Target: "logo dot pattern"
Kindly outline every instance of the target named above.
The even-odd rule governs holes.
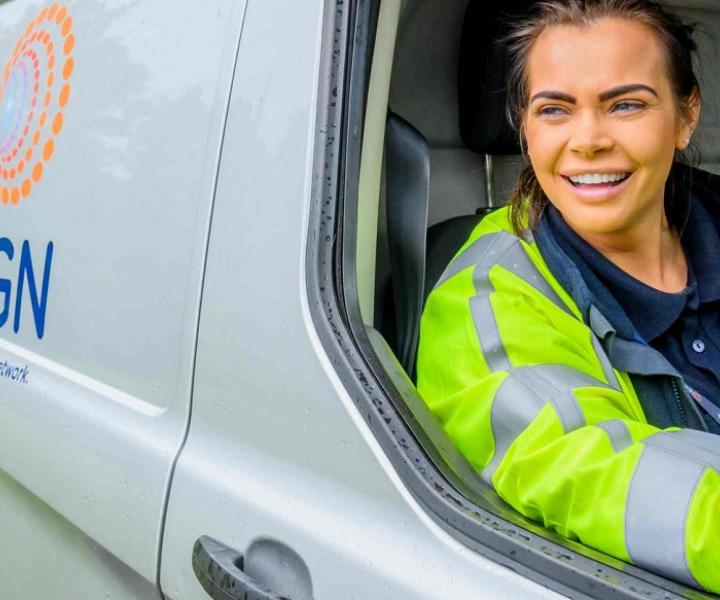
[[[12,56],[4,66],[0,91],[0,200],[4,205],[17,203],[30,195],[34,187],[40,183],[54,154],[56,142],[64,127],[64,112],[71,99],[71,81],[75,66],[73,55],[76,40],[73,31],[73,20],[66,7],[57,3],[45,7],[32,19],[15,45]]]

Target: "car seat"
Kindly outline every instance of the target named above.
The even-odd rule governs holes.
[[[455,216],[427,228],[431,170],[427,143],[420,132],[400,116],[390,112],[387,124],[385,143],[386,163],[386,213],[392,288],[392,311],[394,315],[394,331],[383,331],[403,367],[410,377],[414,378],[420,319],[425,300],[448,263],[483,216],[503,203],[495,197],[493,181],[493,155],[520,154],[517,135],[505,118],[506,91],[505,82],[507,61],[504,49],[498,40],[503,37],[512,23],[528,13],[535,0],[506,0],[502,7],[480,0],[470,0],[466,10],[461,37],[458,76],[458,91],[460,130],[463,142],[467,148],[484,155],[487,206],[477,209],[476,214]]]

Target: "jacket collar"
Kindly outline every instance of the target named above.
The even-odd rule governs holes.
[[[679,374],[661,354],[653,349],[644,342],[619,304],[597,279],[592,282],[593,294],[584,277],[595,278],[592,272],[581,273],[576,264],[558,244],[544,216],[535,231],[534,238],[543,257],[549,268],[560,284],[571,296],[580,310],[584,321],[599,339],[613,366],[623,371],[643,375],[669,375],[678,377]]]
[[[593,293],[599,288],[589,280],[598,278],[621,307],[641,337],[650,343],[669,329],[687,306],[699,306],[700,302],[719,298],[705,297],[706,286],[711,291],[716,280],[720,283],[720,273],[715,269],[707,270],[707,252],[714,252],[713,257],[720,256],[720,238],[700,203],[687,203],[691,212],[685,232],[692,235],[683,235],[682,242],[686,252],[688,269],[688,280],[685,289],[676,293],[667,293],[648,286],[625,272],[585,241],[566,223],[558,210],[550,204],[546,210],[546,222],[559,245],[565,252],[572,252],[575,256],[569,256],[579,269],[583,278]],[[693,266],[698,255],[705,261],[699,282],[695,277]],[[702,284],[703,297],[701,300],[698,286]],[[620,314],[615,320],[625,321]]]

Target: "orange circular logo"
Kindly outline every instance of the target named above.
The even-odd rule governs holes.
[[[62,131],[64,119],[63,112],[70,100],[71,90],[70,82],[74,68],[73,50],[75,43],[72,18],[65,5],[53,4],[42,9],[28,25],[15,46],[12,56],[4,67],[0,92],[0,199],[3,204],[14,203],[30,195],[32,190],[41,180],[55,150],[56,139]]]

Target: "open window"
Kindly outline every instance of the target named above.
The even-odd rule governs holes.
[[[497,4],[476,0],[357,0],[338,16],[338,31],[350,38],[349,53],[336,52],[327,114],[320,116],[320,127],[332,131],[317,162],[317,187],[314,214],[316,232],[308,248],[308,288],[315,320],[327,352],[334,358],[339,374],[406,484],[436,522],[467,546],[549,587],[575,597],[614,598],[710,597],[551,533],[512,510],[484,483],[455,447],[417,393],[413,381],[416,328],[424,299],[449,260],[484,214],[503,204],[523,163],[516,141],[492,132],[504,115],[502,106],[493,104],[493,91],[505,81],[501,55],[494,53],[489,11],[498,12]],[[720,90],[711,75],[720,65],[720,4],[712,0],[675,0],[666,3],[700,26],[700,73],[704,96],[703,115],[698,137],[701,167],[720,174],[719,134]],[[487,104],[482,110],[463,114],[458,91],[458,74],[474,67],[486,78],[475,88],[460,92]],[[503,11],[521,10],[528,0],[503,1]],[[461,132],[460,121],[477,119]]]

